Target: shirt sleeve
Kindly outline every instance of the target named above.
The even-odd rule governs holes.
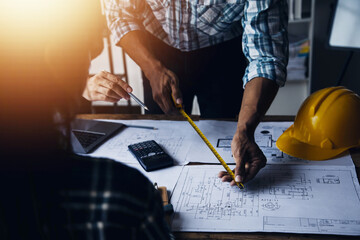
[[[122,1],[114,0],[104,0],[105,7],[105,12],[107,20],[108,27],[111,31],[114,42],[118,45],[120,39],[130,31],[138,30],[142,29],[142,25],[140,24],[140,20],[142,15],[142,11],[144,11],[145,7],[145,1],[139,0],[120,0]]]
[[[263,77],[275,81],[279,86],[283,86],[285,84],[287,72],[286,68],[288,60],[288,43],[287,30],[288,18],[287,11],[288,9],[286,0],[265,0],[261,1],[255,0],[250,0],[246,3],[244,15],[242,19],[242,25],[244,30],[243,37],[243,51],[249,62],[243,78],[244,87],[252,79],[256,77]]]

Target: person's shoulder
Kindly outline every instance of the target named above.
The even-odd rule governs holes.
[[[137,191],[148,192],[148,191],[154,189],[152,184],[147,177],[143,175],[140,171],[134,168],[113,160],[105,158],[98,158],[79,156],[73,156],[72,161],[77,163],[72,168],[72,174],[76,175],[80,174],[85,177],[94,178],[94,177],[111,182],[112,190],[117,191],[123,191],[132,192],[131,188]]]

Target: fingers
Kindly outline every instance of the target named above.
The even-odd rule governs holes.
[[[87,100],[94,101],[101,101],[116,102],[123,98],[129,101],[130,97],[128,92],[132,92],[132,88],[124,81],[117,76],[112,74],[105,71],[102,71],[94,76],[88,79],[86,87],[84,91],[83,95]]]
[[[117,98],[110,97],[100,93],[96,92],[97,93],[93,93],[92,99],[94,99],[91,101],[104,101],[114,103],[119,101],[119,99]]]
[[[265,167],[266,163],[266,158],[263,154],[262,152],[260,153],[259,154],[259,158],[252,161],[252,162],[246,169],[246,177],[244,180],[244,182],[247,182],[253,179],[257,174],[260,170],[261,168]]]
[[[132,92],[132,89],[126,82],[122,80],[117,76],[112,74],[105,71],[103,71],[99,73],[101,74],[99,75],[102,77],[97,79],[99,87],[100,86],[102,86],[110,90],[116,94],[117,94],[118,98],[125,98],[123,99],[129,100],[130,98],[129,94],[126,92]]]
[[[169,70],[165,70],[161,75],[160,81],[159,82],[157,86],[152,85],[153,95],[154,100],[155,100],[163,111],[167,114],[173,114],[177,111],[173,103],[171,95],[173,94],[173,91],[175,91],[177,97],[181,96],[181,94],[178,86],[179,86],[178,80],[175,74]],[[181,97],[179,101],[183,101],[181,99]]]
[[[221,171],[218,173],[218,177],[222,179],[220,180],[223,182],[231,182],[233,180],[231,176],[225,171]]]
[[[176,75],[171,72],[170,71],[171,81],[170,83],[172,96],[173,96],[177,104],[182,104],[182,96],[179,85],[179,81]]]
[[[245,177],[245,153],[244,148],[239,147],[241,146],[238,140],[234,137],[233,141],[232,142],[232,151],[234,159],[236,164],[235,169],[235,181],[238,182],[243,182]]]
[[[114,98],[112,99],[117,99],[118,102],[122,97],[120,96],[119,95],[116,91],[111,89],[112,88],[101,86],[103,85],[99,85],[96,91],[96,92],[99,96],[103,95],[105,97]],[[125,96],[124,98],[126,99]]]
[[[156,94],[155,95],[153,90],[153,97],[155,102],[158,103],[159,107],[163,110],[163,112],[167,114],[171,113],[172,110],[172,106],[170,100],[170,92],[168,89],[164,88],[162,88],[161,91]]]

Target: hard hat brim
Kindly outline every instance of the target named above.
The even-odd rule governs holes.
[[[295,125],[291,125],[278,139],[276,145],[280,150],[289,155],[295,157],[307,160],[325,160],[330,159],[335,157],[341,153],[347,150],[347,148],[328,149],[324,149],[316,146],[310,145],[300,141],[297,139],[291,136],[291,132]]]

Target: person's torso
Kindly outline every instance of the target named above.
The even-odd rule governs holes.
[[[147,30],[170,45],[184,51],[188,51],[212,45],[229,40],[240,35],[242,32],[241,20],[244,15],[244,9],[247,1],[242,0],[156,0],[145,0],[151,9],[145,19],[149,19],[149,16],[156,18],[152,21],[144,21],[144,25]],[[160,35],[159,27],[166,33],[166,37]],[[154,23],[155,20],[159,23]]]

